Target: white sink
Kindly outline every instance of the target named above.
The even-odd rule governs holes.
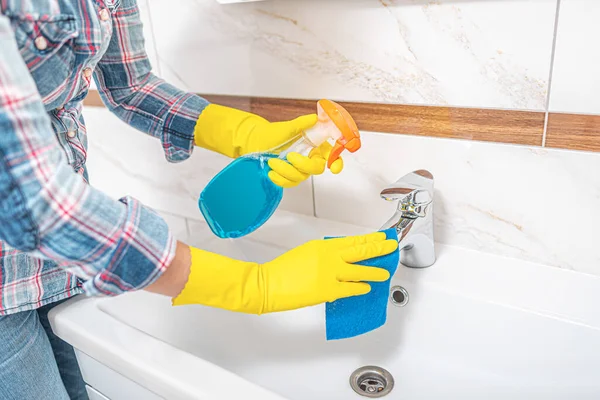
[[[447,246],[438,245],[438,261],[430,268],[417,270],[400,267],[392,285],[401,285],[409,292],[409,303],[404,307],[388,306],[388,324],[378,330],[354,339],[329,342],[325,340],[324,307],[320,306],[286,313],[257,316],[238,314],[200,306],[172,307],[168,298],[141,292],[110,299],[79,299],[63,304],[52,314],[53,325],[58,335],[98,362],[163,398],[174,399],[361,399],[349,386],[349,375],[364,364],[386,368],[395,377],[395,388],[387,398],[407,400],[422,399],[600,399],[600,279],[596,277]],[[235,242],[212,239],[205,242],[203,248],[258,261],[265,261],[304,241],[329,235],[347,235],[369,231],[364,228],[287,213],[277,213],[269,223],[250,238]],[[117,393],[110,399],[128,398]]]

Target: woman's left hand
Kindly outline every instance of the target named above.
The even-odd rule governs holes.
[[[292,152],[288,154],[286,158],[287,162],[277,158],[269,159],[268,164],[271,169],[268,175],[272,182],[284,188],[288,188],[296,186],[313,175],[319,175],[323,173],[325,169],[327,160],[332,149],[331,144],[325,142],[318,148],[313,149],[307,157],[300,154]],[[338,158],[330,167],[330,171],[335,174],[339,174],[343,168],[343,162],[342,158]]]
[[[209,104],[200,116],[195,128],[195,144],[201,147],[218,152],[232,158],[236,158],[249,153],[262,152],[278,148],[298,136],[304,131],[314,126],[318,120],[316,114],[305,115],[292,120],[272,123],[257,115],[232,108]],[[332,147],[329,143],[325,143],[318,148],[313,149],[307,157],[295,152],[287,154],[286,161],[279,159],[271,159],[268,163],[270,168],[269,177],[276,185],[286,188],[296,186],[312,175],[318,175],[323,173]],[[330,170],[336,175],[343,170],[343,160],[339,157],[331,166]]]

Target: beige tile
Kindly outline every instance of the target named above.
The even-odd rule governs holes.
[[[84,114],[88,126],[89,148],[87,165],[89,169],[92,184],[116,198],[126,195],[134,196],[144,203],[158,210],[193,219],[203,220],[203,217],[198,207],[198,198],[205,185],[223,168],[232,160],[200,148],[196,148],[191,158],[182,163],[170,163],[166,161],[159,140],[142,133],[124,123],[104,108],[86,107]],[[309,181],[299,187],[285,191],[280,208],[313,215],[312,185]]]
[[[379,0],[322,1],[310,0],[277,0],[243,4],[221,5],[213,0],[152,0],[151,5],[156,40],[162,72],[170,81],[196,92],[206,93],[293,98],[330,98],[338,100],[543,110],[546,102],[556,4],[556,0],[425,1]]]
[[[600,222],[600,176],[590,172],[600,170],[600,154],[430,138],[363,133],[363,149],[346,160],[346,169],[338,176],[324,175],[315,180],[315,202],[318,217],[338,220],[377,229],[394,214],[395,204],[386,202],[379,197],[381,190],[407,173],[419,169],[428,169],[434,176],[436,189],[434,210],[436,239],[440,242],[482,251],[600,275],[600,255],[596,248],[596,232]]]
[[[600,102],[597,97],[600,90],[600,81],[598,77],[598,67],[600,63],[600,48],[594,45],[595,40],[600,34],[600,2],[593,0],[561,0],[555,52],[550,103],[550,110],[555,112],[578,113],[600,113]]]

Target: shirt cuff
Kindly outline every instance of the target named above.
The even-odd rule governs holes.
[[[193,93],[186,93],[177,101],[173,104],[164,119],[162,142],[163,147],[166,157],[169,162],[178,162],[183,161],[190,157],[194,148],[194,132],[197,121],[200,115],[207,106],[209,104],[207,100]]]
[[[119,242],[115,244],[116,251],[111,254],[112,259],[107,261],[108,268],[101,271],[91,279],[84,282],[83,289],[88,296],[111,296],[142,289],[152,284],[164,273],[175,257],[176,247],[176,241],[165,221],[154,211],[144,206],[136,199],[130,197],[126,197],[119,200],[127,206],[127,212]]]

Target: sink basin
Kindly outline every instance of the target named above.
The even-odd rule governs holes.
[[[282,399],[361,399],[349,386],[349,378],[353,371],[365,365],[382,366],[394,376],[395,385],[389,399],[600,399],[600,310],[600,279],[592,276],[438,244],[438,261],[430,268],[419,270],[400,267],[391,284],[403,286],[410,296],[404,308],[389,304],[387,325],[373,332],[353,339],[329,342],[325,340],[324,305],[291,312],[258,316],[239,314],[201,306],[171,307],[169,298],[142,292],[106,299],[80,298],[57,307],[51,317],[55,332],[83,353],[162,398],[232,399],[237,398]],[[267,225],[250,237],[234,241],[211,239],[204,242],[203,248],[238,257],[266,261],[307,240],[328,235],[347,235],[368,232],[370,229],[279,211]]]

